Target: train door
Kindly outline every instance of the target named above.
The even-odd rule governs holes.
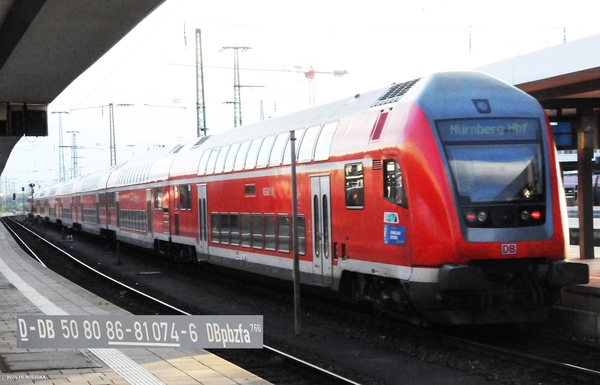
[[[207,191],[205,183],[204,185],[197,185],[198,193],[198,220],[199,242],[199,252],[204,255],[208,254],[208,225],[207,202]]]
[[[115,219],[117,231],[119,231],[121,226],[120,209],[120,193],[116,192],[114,193],[115,199],[115,205],[114,203],[115,211]]]
[[[163,228],[163,233],[166,234],[170,234],[170,229],[169,198],[169,186],[164,186],[162,192],[162,206]]]
[[[314,283],[329,286],[333,283],[332,271],[333,267],[331,251],[331,225],[330,192],[330,176],[311,176],[312,215],[313,219],[312,223],[313,245],[313,268],[312,270]]]
[[[96,206],[96,224],[100,224],[100,201],[99,194],[95,194],[96,203],[95,208]]]
[[[147,233],[152,236],[152,232],[153,226],[152,227],[153,220],[152,215],[153,211],[152,206],[152,190],[150,189],[146,189],[146,217]]]

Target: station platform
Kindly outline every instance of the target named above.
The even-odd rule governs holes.
[[[588,264],[590,271],[590,282],[583,286],[598,287],[600,291],[600,247],[594,247],[594,259],[580,259],[580,251],[579,246],[575,245],[569,245],[569,254],[567,259],[571,262],[584,263]]]
[[[87,349],[20,349],[17,344],[17,316],[31,314],[62,315],[107,315],[125,315],[129,313],[81,288],[39,264],[21,250],[4,226],[0,226],[0,367],[2,378],[0,383],[31,384],[82,385],[121,384],[152,385],[169,384],[262,385],[268,382],[202,349],[167,348]]]

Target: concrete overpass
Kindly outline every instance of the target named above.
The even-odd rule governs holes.
[[[46,107],[74,80],[94,63],[158,6],[165,0],[0,0],[0,174],[14,146],[22,136],[47,136]]]

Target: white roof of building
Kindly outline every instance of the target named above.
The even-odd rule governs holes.
[[[510,84],[516,85],[596,68],[600,71],[600,34],[525,54],[482,66],[474,69],[492,75]]]

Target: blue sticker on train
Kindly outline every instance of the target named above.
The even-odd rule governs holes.
[[[390,225],[384,224],[384,243],[394,245],[401,246],[405,246],[406,240],[405,226],[400,226]]]

